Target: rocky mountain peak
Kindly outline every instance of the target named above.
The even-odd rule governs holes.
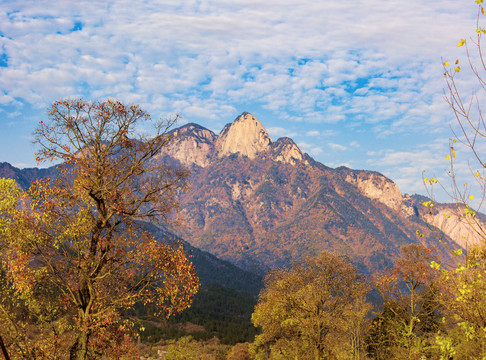
[[[287,137],[282,137],[272,144],[272,158],[276,161],[293,165],[298,161],[304,160],[304,155],[297,145],[295,144],[293,140]]]
[[[226,125],[221,132],[216,142],[215,146],[219,157],[230,155],[230,154],[239,153],[246,156],[251,159],[255,158],[256,154],[267,150],[272,143],[272,141],[268,133],[262,125],[259,120],[249,113],[244,112],[231,123]]]
[[[187,136],[196,137],[200,139],[201,141],[212,142],[218,137],[211,131],[197,124],[193,123],[188,123],[181,127],[174,130],[174,136]]]
[[[186,166],[190,166],[194,164],[201,167],[204,167],[208,165],[214,151],[214,143],[217,137],[213,132],[197,124],[190,123],[176,129],[172,132],[173,137],[171,146],[167,147],[160,156],[168,155],[180,161],[180,163]]]

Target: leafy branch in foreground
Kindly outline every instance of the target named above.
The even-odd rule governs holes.
[[[463,224],[463,230],[450,248],[456,261],[452,264],[432,262],[432,266],[440,274],[441,296],[449,323],[447,328],[435,336],[442,358],[465,359],[486,357],[486,299],[484,295],[486,287],[486,222],[482,213],[486,198],[486,183],[485,179],[486,161],[484,154],[486,143],[486,126],[482,106],[486,97],[486,65],[483,54],[482,41],[486,31],[482,26],[482,18],[485,13],[484,0],[476,0],[477,10],[475,33],[470,39],[461,38],[456,46],[464,48],[468,66],[460,67],[460,60],[443,62],[444,76],[446,82],[445,99],[452,110],[455,118],[454,136],[449,143],[449,153],[444,157],[449,164],[448,175],[450,179],[449,187],[440,182],[424,179],[430,194],[433,195],[433,188],[438,184],[445,190],[454,204],[449,207],[449,212],[444,214],[444,226]],[[477,88],[464,91],[463,82],[469,73]],[[461,158],[463,148],[467,150],[464,154],[471,158],[464,170],[461,170]],[[433,217],[437,212],[431,209],[429,213]],[[468,174],[471,181],[464,180]]]

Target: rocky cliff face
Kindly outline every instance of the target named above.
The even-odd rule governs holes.
[[[485,241],[484,231],[485,227],[484,217],[480,215],[476,217],[466,216],[464,211],[464,207],[455,205],[451,205],[435,204],[434,208],[426,207],[421,209],[423,219],[434,228],[444,233],[459,246],[465,249],[468,249],[472,246]]]
[[[259,153],[266,151],[273,142],[267,132],[259,121],[252,115],[248,113],[242,113],[232,124],[227,124],[221,132],[215,144],[216,150],[219,157],[227,156],[231,154],[238,153],[252,159]]]
[[[346,177],[346,181],[356,186],[362,194],[372,199],[379,201],[395,211],[401,211],[405,217],[417,216],[423,220],[433,228],[447,236],[451,240],[458,245],[466,249],[485,240],[481,229],[486,228],[484,222],[481,217],[476,218],[466,217],[460,207],[449,205],[443,205],[439,204],[431,211],[421,204],[427,199],[415,199],[406,194],[402,196],[398,186],[389,179],[378,173],[367,171],[351,171]]]
[[[270,156],[276,161],[293,165],[304,159],[304,154],[290,138],[280,138],[274,143],[260,121],[250,114],[245,112],[236,118],[233,122],[226,125],[218,136],[211,131],[193,123],[187,124],[170,132],[173,137],[171,144],[158,156],[161,160],[165,155],[179,161],[183,165],[189,167],[193,165],[200,167],[206,167],[212,162],[231,155],[243,156],[249,159],[255,159],[258,155]]]
[[[194,164],[201,167],[205,167],[209,164],[214,153],[214,144],[217,138],[217,136],[211,131],[196,124],[190,123],[172,132],[174,138],[170,145],[159,157],[163,155],[167,155],[177,160],[184,166],[189,167]]]
[[[292,165],[296,165],[300,161],[304,160],[304,155],[295,143],[289,138],[279,138],[276,142],[272,144],[272,159],[279,162],[291,164]]]
[[[401,209],[403,202],[402,195],[397,185],[389,179],[378,173],[367,171],[351,171],[346,177],[346,181],[352,184],[358,188],[362,194],[370,198],[381,202],[392,209],[397,210]]]

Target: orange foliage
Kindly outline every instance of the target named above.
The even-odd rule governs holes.
[[[11,198],[17,196],[15,206],[0,207],[1,229],[1,240],[5,246],[0,255],[12,289],[22,296],[24,304],[31,312],[40,311],[45,303],[56,304],[56,316],[51,316],[50,321],[65,322],[64,333],[74,335],[75,340],[71,345],[71,358],[86,359],[106,350],[114,351],[115,347],[106,345],[128,343],[131,334],[126,324],[121,324],[122,314],[139,302],[155,304],[161,313],[167,316],[187,308],[198,288],[198,280],[193,267],[181,247],[157,240],[145,230],[142,220],[164,225],[172,223],[171,216],[177,208],[176,194],[186,189],[187,171],[158,164],[151,160],[171,139],[165,132],[173,122],[155,125],[155,137],[135,137],[141,122],[150,120],[150,116],[136,105],[128,106],[113,100],[92,103],[79,100],[62,100],[54,103],[49,113],[49,122],[41,122],[35,133],[36,143],[40,145],[38,160],[62,161],[59,179],[44,179],[33,183],[30,189],[14,196],[12,188],[1,187]],[[118,358],[115,353],[109,358]]]

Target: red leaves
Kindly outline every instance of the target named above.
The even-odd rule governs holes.
[[[29,265],[31,259],[29,255],[25,254],[15,251],[9,251],[8,254],[7,270],[8,270],[7,274],[10,278],[13,285],[16,291],[20,294],[27,296],[32,293],[35,287],[35,272]]]

